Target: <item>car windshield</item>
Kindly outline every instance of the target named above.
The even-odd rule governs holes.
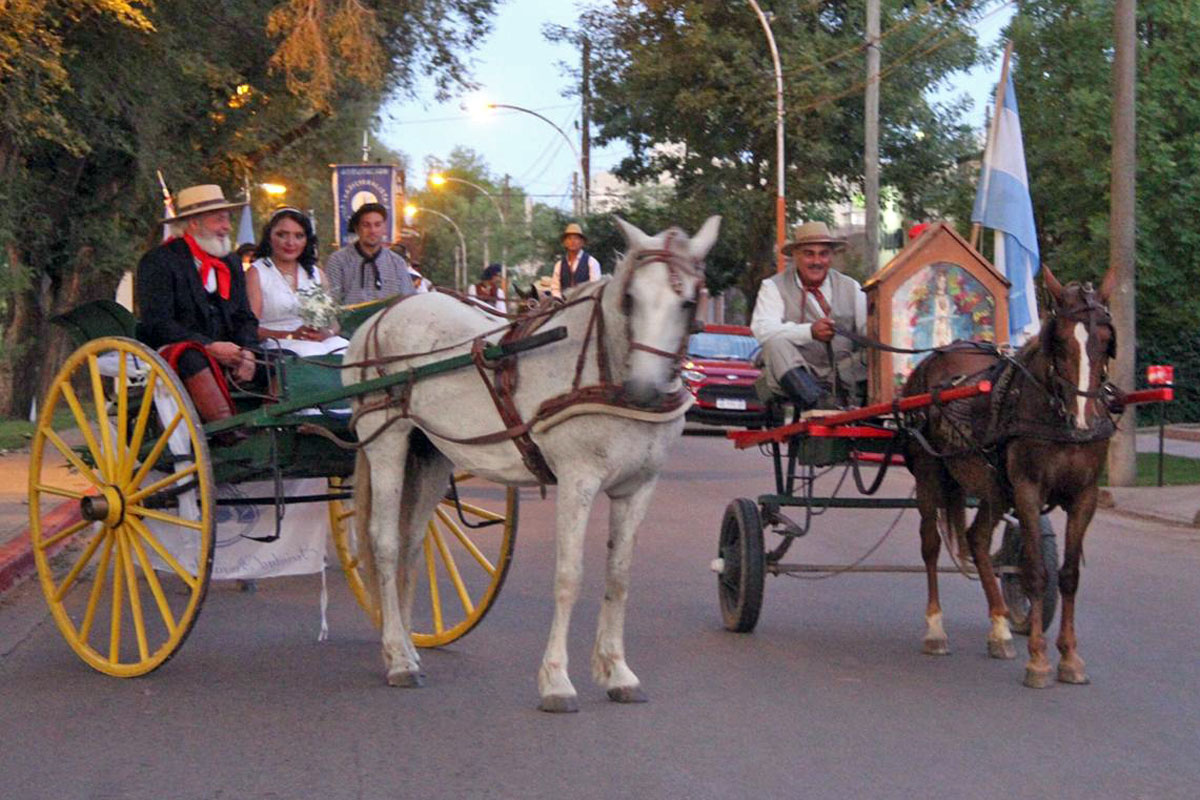
[[[751,355],[757,346],[757,341],[750,336],[731,334],[702,332],[690,335],[688,345],[688,352],[691,357],[710,359],[750,360]]]

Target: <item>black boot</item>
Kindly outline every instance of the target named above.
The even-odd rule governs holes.
[[[821,386],[804,367],[796,367],[783,374],[779,379],[780,386],[786,395],[795,405],[798,411],[805,411],[816,407],[822,398],[824,391]]]

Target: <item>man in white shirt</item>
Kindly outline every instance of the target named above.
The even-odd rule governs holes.
[[[791,256],[794,267],[762,281],[751,321],[751,329],[762,347],[761,358],[764,370],[759,384],[768,396],[782,396],[792,401],[802,411],[830,401],[836,405],[860,404],[865,401],[866,375],[865,352],[845,337],[834,335],[834,325],[865,334],[867,311],[866,295],[857,281],[831,268],[834,251],[844,246],[844,241],[831,235],[824,222],[807,222],[795,227],[792,240],[781,251]]]
[[[583,250],[586,240],[581,227],[576,223],[569,223],[561,236],[561,243],[567,252],[556,261],[551,278],[551,295],[561,299],[565,290],[584,282],[598,280],[601,274],[599,262]]]

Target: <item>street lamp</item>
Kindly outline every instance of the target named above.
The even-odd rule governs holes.
[[[503,238],[507,227],[506,217],[501,206],[493,194],[482,186],[471,181],[453,176],[440,172],[431,172],[428,178],[428,183],[435,187],[444,186],[447,182],[452,182],[466,185],[480,192],[490,200],[500,220],[502,228],[501,233],[501,249],[502,283],[504,291],[508,294],[507,269],[507,258],[506,243]],[[485,254],[485,263],[487,259]]]
[[[782,251],[786,237],[784,126],[783,84],[781,66],[777,46],[767,17],[755,0],[747,0],[758,18],[767,38],[773,62],[776,84],[776,136],[777,158],[777,185],[776,208],[777,272],[783,272],[787,263]]]
[[[288,190],[284,184],[269,183],[260,183],[259,186],[269,195],[273,197],[281,197],[286,194]]]
[[[481,101],[475,104],[476,108],[483,111],[495,109],[506,109],[523,113],[536,117],[552,127],[563,139],[569,147],[579,168],[579,174],[586,186],[587,181],[580,154],[573,141],[558,125],[548,118],[532,109],[510,104]],[[588,199],[584,194],[582,205],[582,212],[585,216],[588,212]]]
[[[433,209],[424,208],[410,204],[405,206],[405,216],[410,219],[418,213],[431,213],[447,221],[454,229],[458,236],[462,255],[462,275],[458,274],[457,267],[455,276],[456,288],[461,291],[465,290],[467,257],[467,251],[465,238],[461,230],[455,221],[443,213]]]

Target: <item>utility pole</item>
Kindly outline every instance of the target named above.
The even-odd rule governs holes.
[[[867,80],[865,94],[864,167],[865,223],[865,250],[864,259],[868,275],[873,274],[879,267],[879,218],[880,214],[879,151],[880,38],[880,0],[867,0],[866,23]]]
[[[1112,377],[1117,386],[1135,386],[1136,361],[1135,235],[1136,113],[1135,93],[1137,49],[1136,18],[1136,0],[1116,0],[1114,15],[1114,38],[1112,136],[1109,269],[1114,271],[1116,286],[1108,301],[1117,335],[1118,346]],[[1124,413],[1109,447],[1107,465],[1110,484],[1114,486],[1133,486],[1136,480],[1135,408],[1131,407]]]
[[[583,172],[582,205],[583,214],[588,215],[590,207],[590,41],[586,35],[582,35],[581,96],[581,168]]]

